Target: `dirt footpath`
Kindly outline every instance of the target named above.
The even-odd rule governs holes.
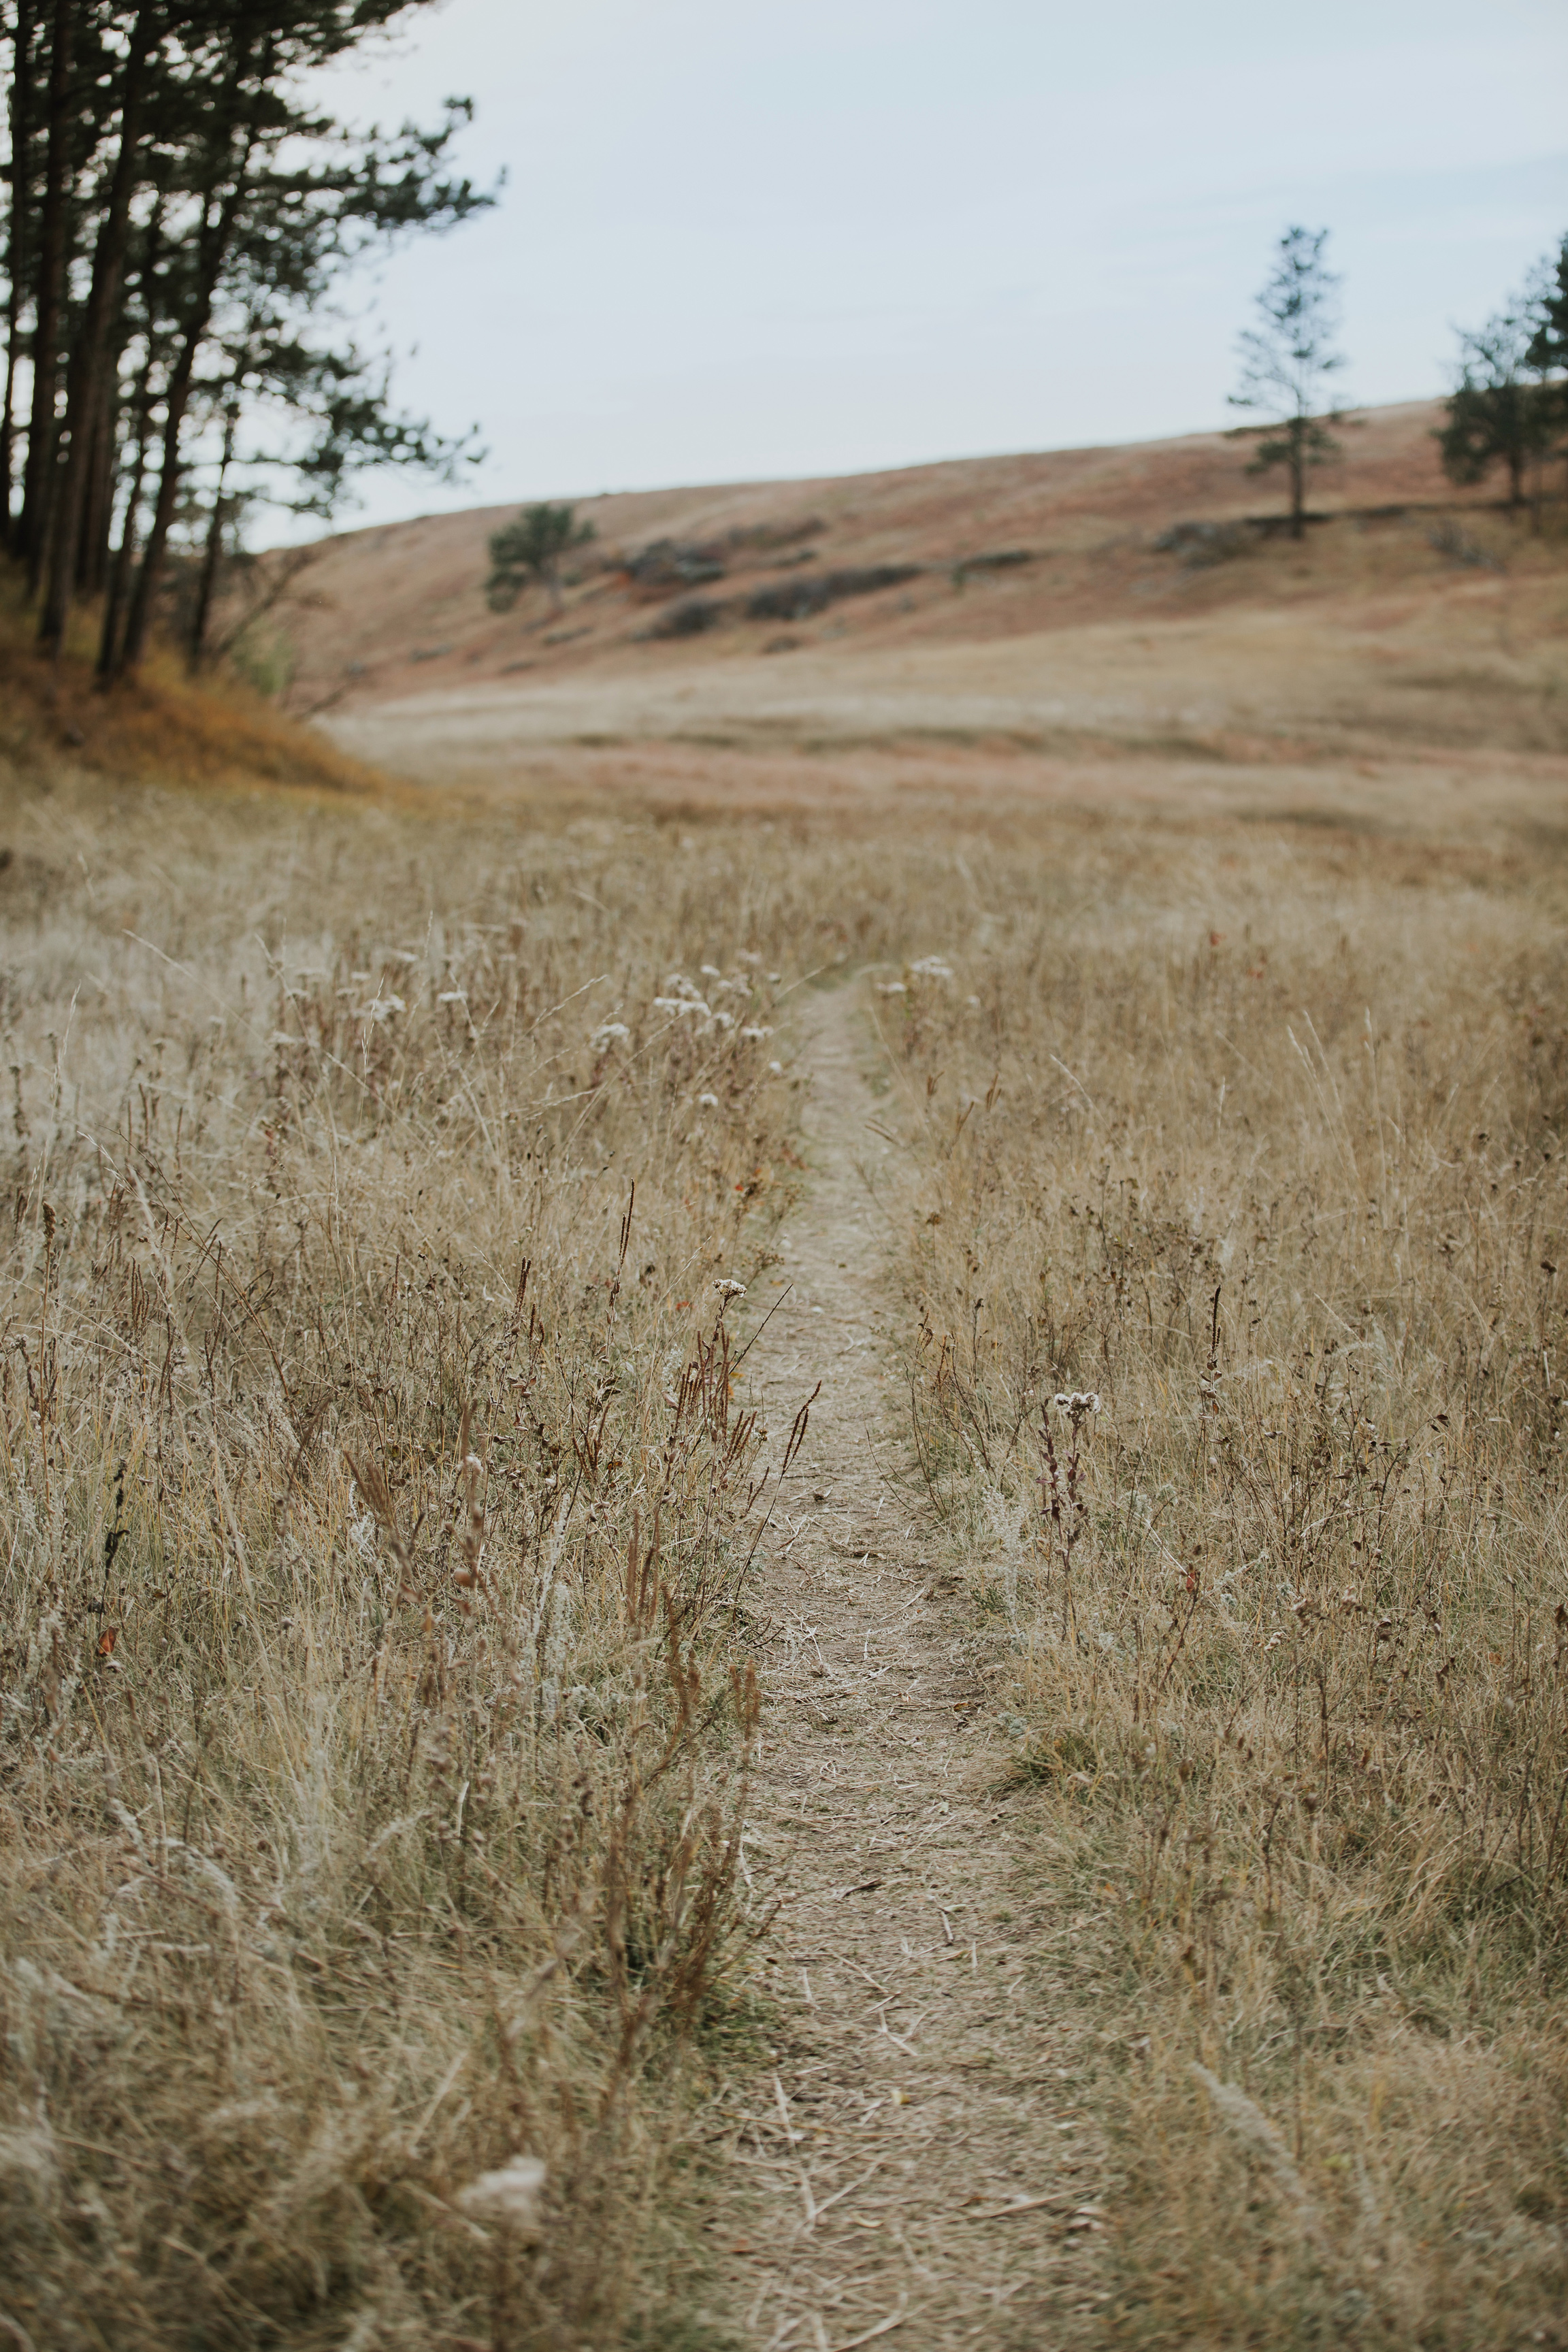
[[[1008,1796],[975,1616],[952,1576],[932,1566],[907,1479],[887,1329],[900,1154],[867,1123],[890,1124],[867,1082],[872,1034],[848,986],[809,995],[797,1018],[798,1068],[808,1075],[808,1196],[786,1229],[789,1290],[755,1351],[756,1387],[776,1432],[820,1380],[806,1446],[786,1492],[760,1607],[766,1619],[764,1751],[749,1812],[748,1867],[781,1891],[784,1906],[759,1974],[777,2020],[771,2063],[731,2102],[730,2194],[714,2216],[715,2250],[748,2346],[841,2351],[894,2333],[907,2347],[1061,2346],[1091,2332],[1098,2294],[1100,2149],[1080,2107],[1094,2024],[1052,1979],[1038,1864],[1028,1862],[1028,1796]]]

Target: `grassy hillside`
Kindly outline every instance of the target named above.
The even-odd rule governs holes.
[[[1373,411],[1343,434],[1345,458],[1313,479],[1314,522],[1305,551],[1277,534],[1277,498],[1246,471],[1252,444],[1236,436],[963,461],[844,478],[615,495],[580,502],[598,538],[572,562],[562,607],[534,589],[510,616],[490,614],[482,597],[488,535],[516,508],[486,509],[344,534],[322,542],[283,622],[293,666],[291,705],[351,709],[405,697],[623,674],[645,678],[766,653],[772,659],[824,643],[919,653],[1095,624],[1149,623],[1265,603],[1292,606],[1325,593],[1370,596],[1458,572],[1483,576],[1517,535],[1493,520],[1487,491],[1455,493],[1436,462],[1434,404]],[[626,569],[662,543],[668,553]]]
[[[19,581],[0,565],[0,756],[24,773],[50,774],[62,766],[123,782],[137,778],[198,787],[284,785],[338,793],[363,793],[378,787],[378,779],[367,768],[229,678],[211,685],[190,681],[172,654],[156,653],[140,676],[104,696],[94,689],[90,620],[80,615],[70,645],[58,664],[40,654]]]

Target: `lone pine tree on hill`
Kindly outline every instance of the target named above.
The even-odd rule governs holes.
[[[509,612],[529,583],[535,580],[547,588],[555,609],[561,605],[561,562],[567,552],[596,537],[592,521],[577,522],[574,506],[545,501],[526,506],[514,521],[489,536],[489,550],[492,569],[485,589],[492,611]]]
[[[1340,414],[1327,404],[1327,379],[1347,362],[1331,346],[1338,329],[1338,277],[1328,268],[1323,256],[1329,231],[1289,227],[1279,239],[1275,268],[1255,301],[1259,322],[1238,338],[1242,367],[1239,389],[1229,396],[1231,405],[1263,414],[1269,422],[1248,429],[1263,435],[1248,471],[1260,474],[1284,465],[1289,482],[1291,536],[1304,536],[1306,480],[1309,469],[1338,453],[1340,446],[1326,428]]]

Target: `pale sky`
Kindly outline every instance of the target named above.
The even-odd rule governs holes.
[[[1344,395],[1369,404],[1436,394],[1448,385],[1456,324],[1478,324],[1568,228],[1568,8],[1553,0],[1327,0],[1291,15],[1234,0],[448,0],[418,15],[395,51],[331,79],[333,102],[361,121],[433,114],[447,92],[478,101],[461,160],[476,179],[509,174],[497,212],[392,261],[376,295],[402,400],[450,431],[478,421],[492,455],[458,491],[413,477],[372,477],[353,524],[457,505],[688,483],[857,471],[963,456],[1157,436],[1233,423],[1234,343],[1286,225],[1326,226],[1344,286]]]

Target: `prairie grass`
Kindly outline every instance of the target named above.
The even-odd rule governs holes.
[[[699,2097],[743,2066],[771,2028],[747,1972],[768,1915],[742,1866],[763,1529],[792,1432],[756,1422],[735,1379],[761,1274],[799,1186],[788,992],[817,968],[861,964],[905,1172],[886,1181],[908,1340],[910,1472],[998,1643],[1013,1779],[1029,1793],[1047,1961],[1097,2020],[1114,2157],[1107,2327],[1128,2344],[1563,2344],[1568,2212],[1563,1475],[1564,873],[1559,841],[1075,814],[700,822],[376,799],[167,793],[66,775],[31,753],[0,785],[6,1256],[0,1276],[0,2312],[19,2343],[61,2348],[696,2346],[733,2340],[701,2277]]]
[[[172,650],[155,646],[142,672],[106,697],[92,683],[95,618],[86,610],[73,614],[66,648],[58,663],[39,652],[34,615],[26,608],[21,580],[15,568],[0,561],[0,757],[34,780],[50,780],[63,761],[119,784],[134,781],[205,788],[292,787],[336,795],[384,796],[384,781],[317,732],[291,720],[231,675],[192,680]]]
[[[735,1967],[763,1924],[736,1865],[757,1689],[747,1636],[757,1543],[786,1444],[731,1396],[732,1330],[790,1193],[792,1084],[771,1038],[774,994],[820,921],[822,860],[766,871],[751,842],[605,824],[540,834],[386,812],[142,792],[31,777],[4,793],[5,1263],[0,1276],[0,2311],[33,2347],[575,2345],[665,2341],[668,2266],[682,2239],[683,2076],[761,2031]],[[524,2158],[545,2167],[537,2221],[525,2221],[475,2182]],[[679,2341],[704,2341],[686,2280]]]
[[[1106,2325],[1127,2344],[1484,2346],[1568,2342],[1568,1562],[1563,1556],[1568,1062],[1561,852],[1475,852],[1330,834],[1313,845],[1243,833],[1091,855],[968,852],[922,958],[872,996],[917,1139],[908,1392],[920,1474],[1004,1639],[1015,1779],[1036,1792],[1039,1890],[1057,1898],[1047,1952],[1097,2013],[1116,2151]]]

